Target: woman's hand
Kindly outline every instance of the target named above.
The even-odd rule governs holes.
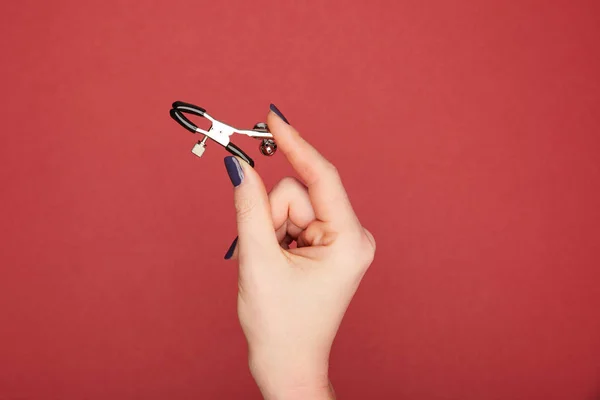
[[[284,154],[304,183],[285,177],[268,195],[258,173],[246,163],[234,157],[226,157],[225,162],[234,190],[238,235],[226,257],[239,260],[238,313],[241,325],[248,342],[250,369],[265,399],[334,399],[328,376],[328,363],[331,346],[346,310],[363,276],[373,259],[375,251],[375,242],[372,235],[362,226],[353,210],[336,168],[299,135],[275,107],[271,106],[267,122],[280,151]],[[296,240],[297,248],[290,249],[289,244]]]

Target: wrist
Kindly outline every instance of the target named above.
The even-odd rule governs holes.
[[[271,387],[259,387],[264,399],[267,400],[335,400],[335,396],[332,385],[328,382],[327,384],[314,386],[315,385],[305,386]]]
[[[328,377],[328,360],[312,361],[304,357],[289,357],[284,360],[267,357],[251,356],[249,364],[251,373],[257,384],[265,400],[335,400],[334,392]]]

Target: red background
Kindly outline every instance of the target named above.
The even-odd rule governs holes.
[[[599,183],[600,105],[599,6],[593,1],[525,1],[503,2],[386,1],[324,2],[316,1],[83,1],[4,1],[0,7],[0,114],[2,118],[1,168],[0,399],[259,399],[259,394],[247,370],[245,343],[236,316],[236,267],[222,258],[235,234],[231,188],[222,163],[225,151],[211,144],[200,160],[189,153],[195,138],[168,117],[171,102],[180,99],[204,106],[215,116],[242,128],[263,120],[272,101],[301,132],[338,166],[359,216],[378,241],[377,257],[348,312],[333,350],[331,375],[340,399],[593,399],[600,395]],[[292,172],[280,155],[262,158],[253,140],[237,141],[254,159],[268,187]]]

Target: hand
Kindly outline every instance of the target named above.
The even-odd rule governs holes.
[[[234,157],[226,157],[225,164],[233,184],[238,236],[227,255],[239,261],[238,316],[248,343],[250,370],[265,399],[332,399],[334,395],[328,377],[329,354],[333,341],[346,310],[374,256],[375,250],[374,238],[361,224],[353,210],[336,168],[299,135],[273,105],[267,117],[268,125],[280,150],[291,164],[304,183],[292,178],[282,179],[268,195],[258,173],[246,163]],[[288,248],[291,241],[296,241],[297,248]]]

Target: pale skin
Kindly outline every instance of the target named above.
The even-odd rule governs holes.
[[[281,153],[287,158],[300,179],[284,178],[268,194],[258,173],[242,160],[236,159],[243,173],[243,180],[234,190],[238,240],[232,259],[238,260],[239,267],[238,313],[241,326],[248,343],[250,370],[265,400],[317,400],[334,399],[335,395],[329,379],[329,362],[330,350],[344,315],[365,273],[373,261],[376,245],[372,234],[362,226],[354,211],[336,168],[302,137],[296,129],[271,111],[267,114],[267,123]],[[298,247],[289,249],[291,241],[296,241]]]

